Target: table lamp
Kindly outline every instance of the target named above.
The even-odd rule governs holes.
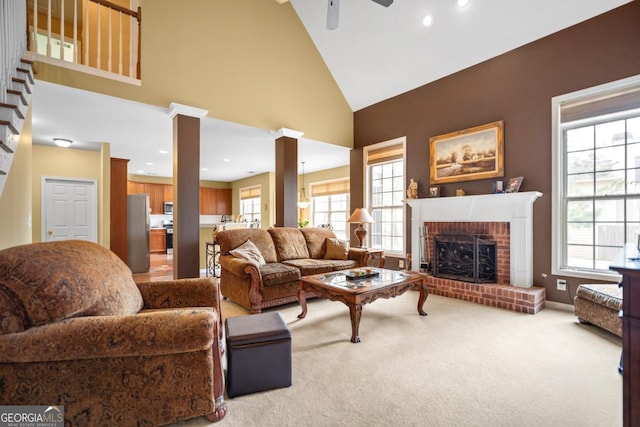
[[[364,239],[366,238],[367,232],[363,225],[365,223],[373,223],[374,221],[370,214],[368,212],[366,208],[356,208],[350,217],[347,222],[350,223],[358,223],[358,227],[354,231],[355,236],[359,239],[360,244],[360,248],[364,248]]]

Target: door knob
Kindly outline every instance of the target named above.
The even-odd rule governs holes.
[[[50,235],[52,235],[54,233],[50,230],[48,230],[47,234]]]

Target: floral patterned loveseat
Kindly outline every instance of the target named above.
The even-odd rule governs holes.
[[[78,240],[28,244],[0,250],[0,405],[64,405],[65,425],[76,426],[108,425],[113,426],[158,426],[205,415],[212,421],[220,420],[226,413],[226,404],[223,399],[224,383],[220,349],[219,291],[211,279],[187,279],[136,284],[128,267],[112,252],[94,243]]]

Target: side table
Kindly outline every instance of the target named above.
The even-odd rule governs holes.
[[[219,277],[217,271],[218,265],[219,247],[216,241],[212,242],[206,242],[206,266],[205,273],[206,277],[212,276],[213,277]]]
[[[367,252],[368,254],[365,261],[366,265],[373,267],[384,268],[385,260],[384,250],[378,249],[367,248]]]

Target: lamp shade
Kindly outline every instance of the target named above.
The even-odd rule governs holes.
[[[368,212],[366,208],[357,208],[352,214],[348,220],[347,222],[350,223],[373,223],[374,221],[370,214]]]

